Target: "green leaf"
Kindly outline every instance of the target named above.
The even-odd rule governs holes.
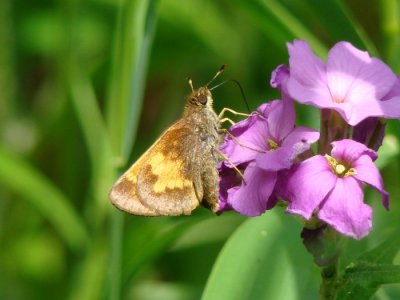
[[[83,248],[87,243],[89,239],[87,231],[84,224],[71,205],[69,199],[40,172],[21,158],[8,152],[4,149],[0,147],[0,182],[6,187],[10,189],[21,197],[21,199],[26,200],[36,208],[44,218],[48,219],[53,225],[60,235],[71,248],[75,250]]]
[[[226,299],[300,299],[309,275],[310,267],[312,260],[311,256],[307,254],[298,237],[300,228],[293,218],[278,218],[275,212],[269,212],[262,216],[250,219],[241,225],[224,246],[214,266],[203,294],[203,300]]]
[[[379,169],[381,169],[388,165],[391,161],[392,162],[395,157],[398,157],[398,155],[400,151],[400,146],[397,138],[393,135],[388,133],[383,140],[382,146],[379,149],[378,155],[378,159],[375,162]]]
[[[400,283],[400,266],[382,264],[378,265],[366,263],[363,263],[359,263],[353,266],[348,267],[339,285],[339,291],[338,289],[337,299],[345,300],[368,299],[375,293],[381,284]]]
[[[361,262],[363,261],[367,262],[380,263],[384,264],[393,263],[394,258],[400,250],[400,234],[397,233],[392,235],[385,241],[378,246],[373,249],[366,252],[360,256],[357,260]]]
[[[397,231],[385,241],[373,249],[368,251],[363,254],[353,263],[348,266],[338,282],[338,299],[369,299],[377,290],[381,284],[400,283],[400,266],[396,265],[393,265],[393,261],[400,249],[400,236]]]

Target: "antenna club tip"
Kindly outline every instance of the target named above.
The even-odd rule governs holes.
[[[191,77],[187,77],[187,80],[190,87],[193,93],[194,89]]]

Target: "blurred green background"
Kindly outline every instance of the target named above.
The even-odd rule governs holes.
[[[203,295],[203,299],[318,299],[319,271],[303,248],[299,236],[302,226],[280,209],[249,220],[232,212],[217,217],[201,207],[191,216],[152,218],[136,217],[122,213],[110,205],[107,195],[116,177],[145,150],[181,113],[185,97],[190,91],[186,78],[190,75],[196,87],[206,83],[223,63],[229,66],[219,80],[230,78],[238,80],[244,88],[251,108],[280,95],[269,87],[270,72],[281,63],[287,63],[286,43],[298,38],[307,40],[318,55],[326,56],[327,50],[337,41],[346,40],[382,59],[396,71],[400,72],[400,2],[395,0],[340,1],[296,0],[275,1],[237,0],[190,0],[57,0],[0,0],[0,299],[198,299]],[[392,202],[390,213],[383,210],[376,193],[368,191],[367,200],[374,208],[374,229],[371,235],[361,241],[347,241],[342,261],[344,265],[391,234],[399,225],[399,169],[398,142],[400,127],[394,120],[387,129],[390,134],[382,151],[380,163]],[[213,92],[216,112],[227,106],[240,112],[246,110],[239,90],[234,84],[226,84]],[[314,109],[298,107],[297,123],[318,128],[318,114]],[[393,285],[378,290],[375,299],[395,299],[400,297],[400,287]]]

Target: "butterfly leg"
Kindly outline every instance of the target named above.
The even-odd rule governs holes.
[[[228,118],[224,118],[220,120],[219,119],[220,124],[221,124],[225,122],[229,122],[231,125],[235,125],[235,122]]]
[[[219,131],[220,134],[225,134],[229,136],[235,143],[244,148],[260,153],[265,153],[265,150],[257,149],[246,145],[242,143],[233,135],[229,132],[230,131],[224,128],[219,129]]]
[[[247,117],[251,115],[249,114],[237,112],[229,108],[226,108],[226,107],[222,109],[218,116],[218,119],[221,120],[222,120],[225,113],[228,112],[232,113],[232,114],[241,116],[245,116]]]
[[[231,167],[240,175],[243,180],[244,180],[244,176],[242,172],[238,169],[236,165],[231,162],[230,160],[225,154],[218,150],[215,150],[222,159],[228,162]]]

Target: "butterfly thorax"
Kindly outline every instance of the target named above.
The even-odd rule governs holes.
[[[217,142],[218,138],[219,123],[218,118],[212,107],[213,102],[212,95],[210,91],[207,87],[201,87],[198,89],[193,91],[187,98],[185,107],[182,118],[189,122],[200,135],[200,139],[207,140],[208,143],[214,144]]]

